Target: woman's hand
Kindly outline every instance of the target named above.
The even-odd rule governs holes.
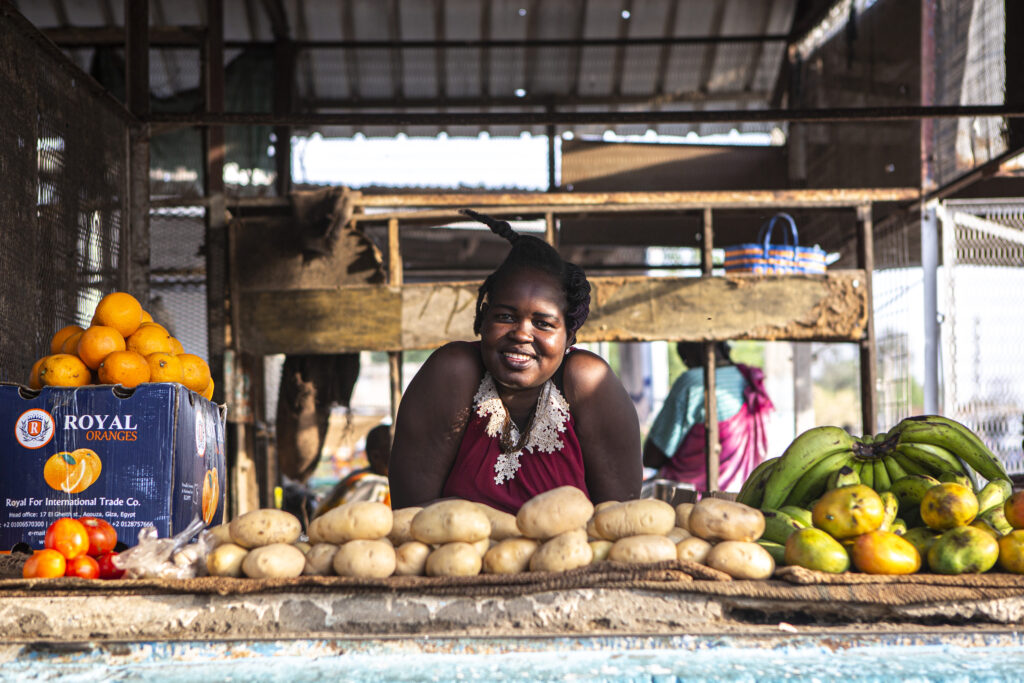
[[[605,361],[597,355],[587,351],[575,351],[566,359],[564,381],[566,396],[575,420],[577,436],[582,449],[586,482],[593,503],[609,500],[625,501],[639,497],[643,474],[640,447],[641,442],[638,417],[634,406],[622,384]]]
[[[400,402],[389,466],[389,482],[393,509],[426,504],[442,497],[442,491],[456,457],[465,427],[469,420],[473,397],[483,374],[479,354],[471,343],[453,342],[438,349],[430,356],[411,381]]]

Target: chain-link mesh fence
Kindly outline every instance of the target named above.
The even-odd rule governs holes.
[[[1002,200],[972,200],[968,201],[947,201],[939,214],[942,221],[943,276],[940,280],[939,304],[942,322],[943,413],[974,429],[1002,460],[1011,473],[1024,472],[1022,453],[1022,421],[1024,417],[1024,319],[1020,314],[1024,301],[1024,201]]]
[[[66,59],[16,15],[0,11],[0,109],[4,118],[0,133],[0,233],[4,238],[0,264],[0,381],[26,383],[34,360],[49,352],[49,340],[57,330],[72,323],[86,326],[97,301],[106,292],[125,288],[125,243],[127,204],[127,118],[122,109],[84,77]]]

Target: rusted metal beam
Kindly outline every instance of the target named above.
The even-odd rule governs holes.
[[[822,276],[773,276],[733,275],[710,277],[592,277],[591,316],[578,335],[581,342],[604,341],[715,341],[731,339],[830,341],[859,342],[864,336],[869,308],[863,271],[831,271]],[[368,350],[387,351],[434,348],[454,339],[472,339],[472,319],[479,281],[382,286],[364,285],[324,289],[244,290],[239,298],[243,350],[257,355],[275,353],[335,353]]]
[[[682,92],[668,94],[642,95],[619,94],[615,96],[607,95],[561,95],[554,97],[548,95],[532,96],[528,92],[523,98],[512,96],[420,97],[403,100],[402,108],[475,107],[509,107],[522,108],[548,106],[588,105],[593,106],[619,104],[648,104],[652,106],[662,106],[673,103],[760,102],[769,94],[759,91],[717,91],[712,93]],[[302,103],[307,110],[327,109],[390,108],[395,103],[389,98],[363,98],[357,103],[340,97],[303,98]]]
[[[780,110],[624,111],[586,112],[547,111],[489,112],[367,112],[299,113],[283,116],[267,113],[243,112],[219,113],[155,113],[150,116],[150,122],[186,126],[237,125],[349,126],[362,129],[377,126],[449,126],[453,125],[482,126],[511,125],[534,126],[559,125],[566,126],[600,124],[614,125],[639,124],[688,124],[711,123],[774,122],[914,121],[929,118],[995,117],[1024,118],[1024,104],[1002,105],[952,105],[831,108]]]

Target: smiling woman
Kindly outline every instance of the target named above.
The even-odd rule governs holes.
[[[633,499],[639,495],[642,473],[637,413],[624,388],[602,357],[571,346],[589,311],[590,286],[581,268],[562,259],[554,248],[536,237],[519,235],[506,223],[467,210],[463,212],[481,221],[513,245],[508,257],[480,286],[474,326],[480,342],[452,342],[434,352],[413,379],[399,406],[391,461],[390,484],[394,508],[422,505],[443,497],[474,500],[511,513],[536,494],[570,484],[584,491],[593,502]]]

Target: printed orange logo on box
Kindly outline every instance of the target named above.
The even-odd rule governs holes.
[[[206,472],[203,481],[201,504],[203,517],[204,521],[208,524],[211,522],[216,512],[219,500],[219,484],[217,470],[213,469]]]
[[[68,493],[81,493],[98,480],[102,467],[101,461],[97,453],[86,447],[72,452],[63,451],[55,454],[46,461],[43,473],[44,479],[51,488]]]

